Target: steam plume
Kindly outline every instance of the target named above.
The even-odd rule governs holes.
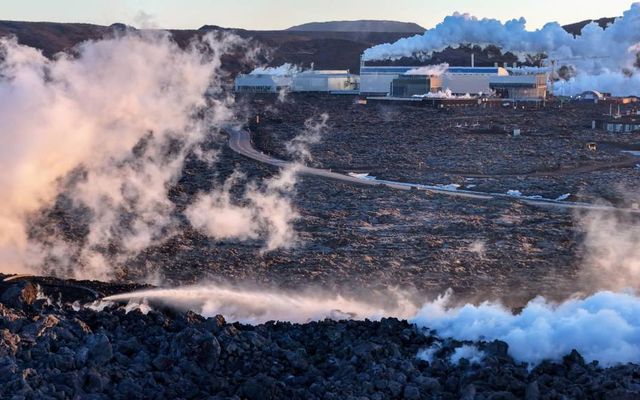
[[[606,29],[602,29],[595,23],[591,23],[584,27],[580,35],[575,37],[566,31],[556,22],[546,24],[543,28],[533,31],[526,30],[524,18],[511,20],[504,23],[494,19],[479,19],[471,15],[458,13],[447,17],[434,28],[427,30],[424,34],[401,39],[392,44],[388,43],[375,46],[365,51],[363,56],[364,60],[385,60],[416,56],[428,56],[437,51],[441,51],[448,47],[457,47],[461,44],[473,44],[482,46],[495,45],[499,47],[505,52],[512,52],[523,58],[528,55],[547,54],[550,59],[559,60],[559,65],[567,64],[576,66],[577,75],[564,88],[574,94],[587,89],[595,89],[621,95],[636,94],[640,91],[640,79],[637,73],[637,65],[640,37],[640,3],[635,3],[625,13]]]
[[[327,127],[327,123],[329,118],[329,114],[323,113],[316,119],[311,118],[305,121],[305,127],[302,132],[286,144],[286,151],[301,162],[307,162],[312,161],[312,156],[309,147],[310,145],[319,143],[322,137],[323,132]]]
[[[154,143],[165,145],[173,137],[193,143],[193,132],[199,129],[193,124],[192,114],[205,105],[204,95],[212,79],[212,74],[219,65],[219,52],[231,43],[214,41],[211,36],[204,40],[214,51],[205,56],[195,45],[183,51],[164,33],[144,34],[130,34],[100,41],[80,44],[75,55],[60,54],[55,60],[48,60],[39,52],[29,47],[18,45],[15,39],[0,38],[0,51],[3,60],[0,69],[0,129],[4,145],[0,151],[0,163],[4,172],[0,179],[4,188],[1,200],[4,206],[0,215],[0,241],[2,270],[17,272],[34,263],[27,259],[27,239],[23,222],[27,215],[53,199],[58,191],[56,180],[78,167],[91,171],[75,196],[75,200],[85,202],[93,210],[98,202],[116,208],[126,202],[127,193],[155,206],[159,210],[168,205],[162,199],[145,197],[154,195],[150,190],[138,191],[140,182],[128,178],[134,170],[141,180],[152,179],[144,184],[161,186],[175,177],[175,169],[161,170],[156,153],[148,156],[154,160],[149,166],[132,165],[110,172],[109,166],[126,162],[132,147],[152,131]],[[89,240],[108,233],[108,227],[93,224]],[[95,224],[112,218],[108,213],[96,215]],[[225,113],[220,109],[210,114],[213,119],[222,118]],[[136,239],[145,240],[136,234],[135,226],[131,233]]]
[[[75,48],[73,54],[60,54],[51,61],[34,49],[19,45],[14,39],[0,38],[0,134],[3,144],[0,155],[2,193],[0,199],[4,206],[0,212],[0,272],[36,272],[76,278],[113,279],[130,257],[171,237],[179,225],[174,204],[168,199],[168,190],[179,180],[187,154],[195,154],[211,164],[216,158],[215,152],[201,150],[200,144],[218,134],[220,127],[233,116],[233,101],[222,92],[221,55],[245,42],[234,36],[209,34],[182,50],[165,32],[128,32],[112,38],[86,42]],[[290,224],[296,214],[279,195],[292,189],[293,175],[290,171],[262,185],[248,184],[245,199],[259,218],[244,221],[244,237],[251,238],[268,230],[266,248],[271,249],[291,242],[294,236]],[[62,232],[27,231],[27,221],[39,208],[51,205],[61,192],[74,209],[84,210],[81,220],[88,225],[82,240],[68,240]],[[212,193],[219,201],[229,198],[222,188]],[[196,215],[200,202],[186,211],[192,217]],[[36,235],[38,240],[29,240],[30,235]]]
[[[266,237],[265,250],[270,251],[279,248],[292,248],[296,242],[296,235],[292,223],[299,217],[290,200],[290,196],[293,192],[296,181],[296,165],[285,169],[277,176],[264,182],[261,187],[254,183],[247,185],[243,198],[242,204],[232,202],[231,193],[232,187],[240,182],[242,176],[236,172],[225,183],[224,187],[207,194],[203,194],[184,212],[190,223],[199,231],[215,239],[233,239],[246,240]]]
[[[576,349],[589,361],[597,360],[606,365],[640,361],[640,322],[640,298],[629,294],[601,292],[582,300],[570,300],[559,305],[550,304],[541,298],[532,301],[517,315],[498,304],[485,302],[477,306],[469,304],[458,308],[447,308],[449,297],[444,296],[433,302],[425,305],[413,320],[418,325],[436,329],[439,335],[464,340],[502,340],[510,344],[510,354],[517,360],[534,364],[546,359],[556,360]]]

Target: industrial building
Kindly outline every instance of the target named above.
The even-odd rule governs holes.
[[[354,92],[359,90],[359,77],[350,73],[348,70],[309,70],[298,73],[293,76],[292,92],[332,92],[338,93],[343,92]]]
[[[444,90],[448,89],[455,95],[462,95],[469,94],[474,95],[487,94],[491,92],[490,85],[491,79],[500,76],[508,76],[509,74],[505,68],[499,67],[449,67],[445,73],[441,76],[442,80],[441,86]],[[360,91],[361,95],[373,96],[385,96],[391,94],[391,85],[394,80],[406,75],[410,71],[416,69],[416,67],[399,66],[367,66],[363,65],[361,68],[360,81]]]
[[[370,96],[387,96],[390,92],[391,84],[395,78],[396,79],[412,70],[416,67],[396,66],[368,66],[362,65],[360,72],[360,94]]]
[[[602,129],[611,133],[628,133],[640,131],[640,117],[636,115],[628,115],[624,116],[609,116],[604,118],[593,120],[592,125],[592,129]]]
[[[298,72],[287,74],[263,74],[259,73],[245,74],[238,75],[235,81],[235,91],[239,93],[278,93],[283,90],[298,92],[320,92],[343,93],[352,93],[357,94],[359,87],[359,76],[350,74],[348,70],[306,70],[308,71]]]
[[[437,93],[438,91],[442,91],[442,81],[440,77],[423,75],[402,75],[391,82],[390,93],[392,97],[410,97],[424,95],[428,93]]]
[[[290,90],[293,84],[293,75],[260,74],[239,74],[235,80],[235,91],[238,93],[278,93],[283,90]]]
[[[476,95],[487,94],[491,93],[490,82],[493,79],[500,76],[509,76],[508,72],[505,68],[499,67],[450,67],[443,76],[443,88],[448,89],[455,95],[466,95],[464,94]]]
[[[546,99],[547,89],[547,78],[545,74],[531,74],[528,75],[495,76],[490,79],[490,89],[495,92],[496,97],[513,100],[522,101],[540,101]]]
[[[575,100],[578,101],[588,103],[593,103],[597,104],[597,103],[606,99],[606,98],[605,94],[595,90],[589,90],[591,91],[586,91],[575,97]]]

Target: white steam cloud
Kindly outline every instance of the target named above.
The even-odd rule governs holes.
[[[242,203],[233,202],[231,196],[231,189],[238,184],[242,177],[237,173],[228,178],[223,188],[199,196],[195,202],[186,209],[185,214],[192,226],[204,234],[217,240],[228,239],[248,240],[252,239],[265,238],[265,250],[269,251],[281,248],[292,248],[296,243],[297,237],[293,227],[293,222],[298,218],[298,214],[291,202],[290,196],[294,191],[296,180],[296,165],[281,170],[280,174],[273,178],[266,180],[260,188],[254,182],[246,186]]]
[[[571,95],[585,90],[594,89],[619,95],[639,94],[640,90],[640,80],[637,69],[640,38],[640,3],[636,3],[605,30],[595,23],[591,23],[584,27],[580,35],[576,37],[566,31],[557,23],[548,23],[543,28],[533,31],[527,31],[525,18],[511,20],[504,23],[494,19],[479,19],[468,14],[457,13],[444,19],[440,24],[421,35],[401,39],[392,44],[388,43],[375,46],[365,51],[363,56],[364,60],[381,60],[396,59],[418,55],[427,56],[436,51],[441,51],[448,47],[457,47],[462,44],[471,44],[483,46],[496,45],[506,52],[512,52],[522,57],[545,53],[552,59],[558,60],[559,65],[570,64],[576,67],[577,75],[571,81]]]
[[[462,307],[448,308],[449,296],[444,296],[433,302],[425,305],[413,320],[416,324],[436,330],[439,335],[460,340],[502,340],[509,344],[510,355],[519,361],[535,364],[547,359],[556,361],[576,348],[587,361],[599,360],[603,365],[630,362],[640,362],[640,298],[633,295],[609,292],[601,292],[582,300],[571,300],[558,305],[551,304],[540,298],[533,300],[517,316],[499,304],[486,302],[477,306],[468,304]]]
[[[291,196],[294,194],[299,163],[313,160],[308,145],[318,143],[327,126],[328,114],[322,114],[317,118],[308,119],[302,132],[286,144],[287,151],[295,158],[296,162],[281,170],[279,175],[267,180],[260,186],[254,183],[247,185],[239,203],[232,201],[232,190],[244,177],[237,173],[228,178],[223,187],[210,193],[200,195],[194,203],[187,208],[185,214],[192,226],[202,233],[217,240],[231,239],[250,240],[265,238],[264,252],[284,248],[293,248],[297,242],[297,237],[292,224],[300,217],[291,202]]]
[[[233,114],[233,101],[222,92],[221,55],[245,43],[237,36],[209,34],[181,49],[166,32],[127,32],[111,38],[82,43],[70,54],[59,54],[52,60],[45,58],[38,50],[17,44],[16,39],[0,38],[0,135],[3,145],[0,151],[0,183],[4,187],[0,197],[0,271],[7,273],[37,272],[69,277],[109,280],[120,276],[127,260],[148,247],[162,243],[176,233],[179,223],[174,205],[168,197],[170,189],[180,177],[187,155],[194,154],[210,164],[216,161],[215,152],[201,150],[200,144],[215,137]],[[290,204],[279,195],[292,190],[293,173],[286,172],[261,186],[249,183],[243,200],[251,204],[251,218],[245,218],[235,232],[229,233],[228,221],[214,213],[211,222],[202,223],[205,200],[203,196],[186,212],[195,226],[214,237],[265,238],[268,249],[284,246],[295,238],[290,223],[297,217]],[[79,240],[70,240],[58,231],[40,230],[32,241],[28,220],[40,209],[51,205],[61,192],[74,208],[84,210],[81,222],[87,224],[87,233]],[[231,210],[237,210],[224,190],[215,189],[210,202],[224,203]]]
[[[583,269],[581,277],[584,281],[584,286],[590,289],[599,290],[605,289],[618,291],[628,288],[636,288],[640,287],[640,230],[640,224],[635,216],[602,211],[594,211],[576,217],[578,221],[578,228],[584,233],[583,246],[584,255],[583,260]]]
[[[215,41],[210,35],[199,45],[211,47],[207,56],[195,45],[183,51],[164,33],[126,35],[95,42],[86,42],[77,47],[74,55],[61,54],[54,60],[47,59],[39,51],[20,45],[13,39],[0,38],[0,52],[3,60],[0,66],[0,132],[3,144],[0,154],[0,165],[3,170],[0,181],[4,189],[0,199],[4,206],[0,214],[0,261],[3,272],[20,272],[33,263],[33,254],[29,254],[24,222],[27,215],[53,200],[58,190],[56,180],[80,166],[89,172],[73,197],[95,211],[88,242],[101,241],[111,234],[113,216],[109,211],[126,206],[134,196],[138,205],[153,212],[133,224],[130,231],[132,241],[122,240],[140,247],[153,236],[141,232],[139,224],[165,225],[163,219],[152,221],[171,207],[163,198],[155,197],[161,190],[147,190],[149,186],[158,189],[175,178],[175,168],[158,157],[159,147],[166,146],[171,139],[184,140],[188,145],[194,142],[200,128],[194,124],[193,113],[205,106],[204,94],[214,78],[213,74],[219,65],[219,53],[233,41]],[[147,135],[152,136],[148,157],[151,161],[142,165],[127,160],[134,145]],[[220,120],[228,114],[222,105],[209,114],[212,120]],[[179,155],[169,162],[180,163]],[[110,168],[119,163],[123,168]]]

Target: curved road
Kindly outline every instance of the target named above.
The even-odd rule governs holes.
[[[448,189],[436,186],[372,179],[359,178],[344,174],[333,172],[329,170],[298,165],[298,173],[306,175],[316,176],[331,179],[362,185],[375,186],[383,186],[401,190],[420,190],[436,194],[475,199],[505,199],[524,203],[532,206],[543,207],[597,210],[612,210],[638,213],[640,210],[630,209],[624,209],[607,206],[596,205],[588,203],[572,202],[541,198],[521,197],[498,193],[488,193],[464,190]],[[242,128],[234,127],[227,127],[226,131],[229,135],[229,145],[232,150],[254,160],[281,168],[293,165],[294,163],[274,158],[255,149],[252,144],[250,133]]]

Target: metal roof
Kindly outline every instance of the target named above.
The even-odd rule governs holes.
[[[447,69],[447,73],[464,73],[471,74],[475,73],[490,74],[498,74],[501,68],[497,67],[450,67]]]
[[[418,67],[410,67],[384,66],[380,67],[374,66],[366,66],[361,68],[361,74],[364,73],[398,73],[402,74]]]
[[[421,67],[415,66],[410,67],[404,66],[365,66],[361,68],[361,74],[370,73],[398,73],[402,74]],[[445,73],[464,74],[498,74],[502,68],[498,67],[449,67]]]

